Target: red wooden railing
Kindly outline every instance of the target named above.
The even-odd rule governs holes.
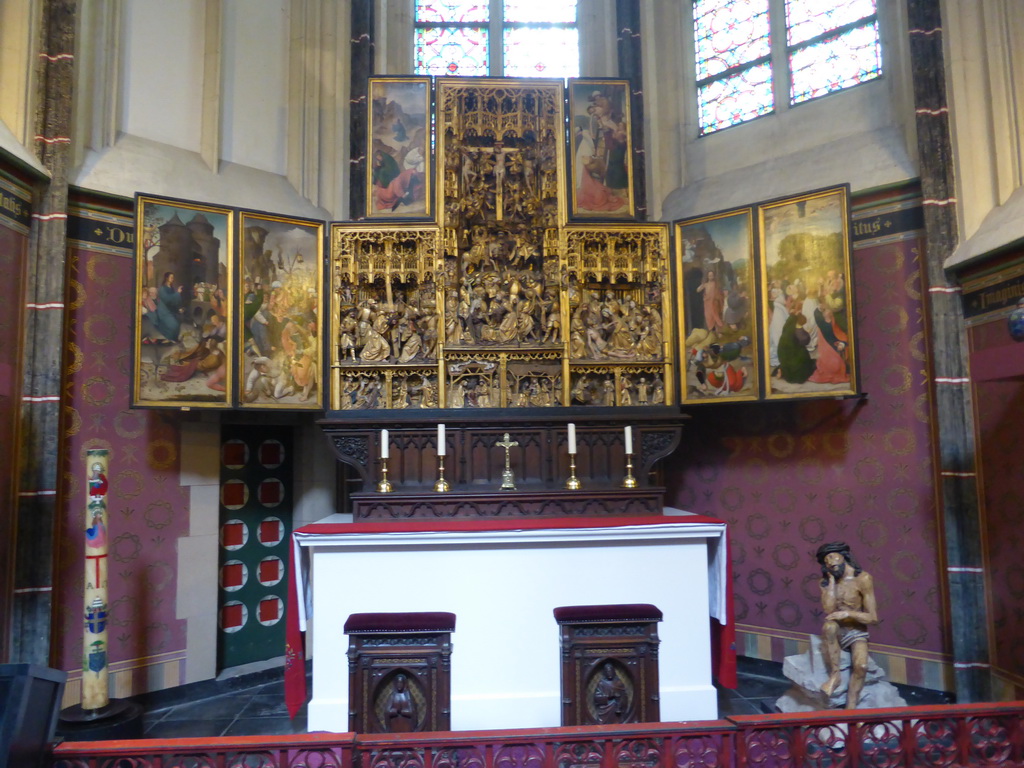
[[[958,768],[962,766],[1024,766],[1024,702],[746,716],[710,721],[518,730],[387,735],[325,734],[63,743],[54,750],[52,768],[730,768],[808,766],[835,768]]]

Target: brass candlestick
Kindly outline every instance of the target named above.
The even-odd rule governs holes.
[[[383,493],[389,493],[393,491],[393,487],[388,478],[388,458],[381,458],[381,479],[377,486],[377,491]]]
[[[570,453],[569,477],[566,481],[565,485],[566,489],[573,490],[579,490],[581,486],[580,480],[576,477],[576,453]]]
[[[632,453],[626,453],[626,474],[621,487],[628,488],[636,488],[638,483],[633,474]]]
[[[434,491],[441,493],[450,491],[450,486],[444,476],[444,463],[445,457],[442,455],[438,457],[439,467],[438,465],[439,478],[434,485]]]

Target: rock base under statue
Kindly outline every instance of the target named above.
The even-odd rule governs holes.
[[[782,673],[796,684],[775,702],[779,710],[786,713],[845,708],[850,674],[850,653],[845,651],[841,652],[840,666],[841,682],[830,698],[820,689],[828,677],[821,651],[821,639],[817,636],[811,636],[811,649],[804,654],[785,657]],[[867,674],[857,708],[873,708],[904,707],[908,704],[899,694],[896,688],[884,679],[885,673],[869,655]]]

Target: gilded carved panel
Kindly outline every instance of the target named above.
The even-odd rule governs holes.
[[[580,405],[653,405],[674,403],[671,310],[672,302],[667,226],[659,224],[607,223],[570,224],[567,212],[564,86],[560,81],[473,80],[439,79],[435,99],[437,219],[434,224],[335,224],[332,229],[331,262],[334,296],[332,343],[332,408],[343,410],[387,408],[517,408]]]

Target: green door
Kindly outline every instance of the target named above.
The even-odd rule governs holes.
[[[220,543],[219,552],[219,625],[218,670],[284,655],[288,568],[292,523],[293,483],[292,431],[287,427],[223,425],[221,439]]]

